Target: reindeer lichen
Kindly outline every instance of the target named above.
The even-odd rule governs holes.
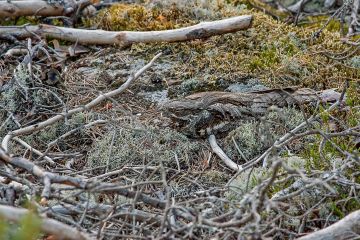
[[[168,129],[156,129],[152,127],[132,128],[119,127],[110,131],[94,143],[92,150],[89,154],[87,164],[87,166],[92,168],[106,165],[109,160],[109,170],[113,170],[121,167],[125,165],[140,165],[144,164],[157,165],[161,162],[166,166],[170,166],[175,169],[177,169],[177,161],[179,162],[180,166],[186,168],[190,166],[191,156],[199,147],[195,142],[191,142],[183,135],[175,131]]]

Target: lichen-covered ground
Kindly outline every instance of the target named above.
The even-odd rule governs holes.
[[[245,164],[257,158],[278,139],[312,115],[320,114],[319,120],[309,125],[308,130],[318,130],[328,133],[345,132],[350,128],[358,134],[360,117],[359,99],[360,59],[358,46],[345,45],[337,21],[333,21],[317,36],[313,35],[328,18],[317,18],[315,22],[296,26],[281,21],[253,7],[254,1],[213,1],[151,1],[141,4],[116,4],[101,11],[96,17],[82,20],[86,26],[118,31],[126,30],[143,31],[170,29],[193,25],[201,21],[207,21],[245,14],[252,14],[254,18],[251,28],[243,31],[189,42],[153,44],[135,44],[124,49],[116,47],[100,47],[76,57],[69,58],[56,68],[60,70],[61,80],[53,84],[44,84],[40,87],[29,79],[27,69],[8,59],[2,60],[3,86],[0,97],[1,139],[8,131],[18,128],[18,122],[25,125],[41,121],[64,107],[69,109],[88,102],[100,94],[119,87],[129,75],[140,68],[159,52],[163,53],[162,57],[124,93],[89,112],[81,113],[22,139],[33,147],[53,154],[53,158],[57,160],[59,173],[82,171],[87,178],[121,169],[121,173],[104,179],[126,185],[147,181],[160,181],[164,177],[154,169],[165,168],[169,194],[178,202],[192,202],[191,198],[200,192],[216,191],[217,200],[194,200],[198,212],[208,208],[207,203],[215,204],[216,211],[209,213],[209,218],[220,216],[219,212],[239,211],[239,215],[247,213],[246,196],[257,191],[271,178],[274,168],[264,167],[259,163],[235,176],[212,151],[206,138],[194,138],[179,131],[173,123],[168,113],[161,110],[161,104],[172,99],[180,99],[193,93],[207,91],[222,91],[243,92],[292,86],[307,87],[317,91],[333,88],[340,92],[348,84],[345,107],[329,112],[324,111],[330,106],[323,104],[313,107],[298,108],[294,106],[271,111],[260,119],[247,120],[218,141],[225,153],[238,164]],[[189,238],[214,237],[233,239],[238,234],[249,236],[254,232],[278,239],[291,238],[327,226],[360,207],[358,191],[352,190],[359,188],[359,163],[351,162],[348,156],[358,157],[359,135],[335,135],[328,139],[316,133],[309,133],[290,142],[273,153],[270,162],[282,159],[284,165],[277,173],[276,181],[266,188],[266,200],[285,195],[282,190],[296,191],[314,179],[325,179],[337,169],[341,179],[351,180],[352,184],[345,184],[330,180],[323,185],[308,187],[293,198],[283,200],[283,205],[268,209],[257,209],[261,214],[247,225],[234,229],[210,227],[194,227],[194,234]],[[162,199],[166,198],[163,186],[149,183],[141,188],[142,192]],[[122,198],[118,200],[111,195],[94,195],[94,203],[125,204],[132,202]],[[31,154],[18,144],[12,143],[12,152],[33,158]],[[108,122],[85,129],[84,125],[100,119]],[[34,64],[34,74],[41,79],[42,68]],[[12,73],[16,75],[17,82],[9,85]],[[63,138],[58,138],[75,128],[75,133]],[[90,227],[92,221],[89,217],[83,224]],[[57,138],[56,144],[48,145]],[[63,153],[59,158],[55,153]],[[138,233],[146,236],[150,233]],[[175,238],[182,234],[176,233]]]

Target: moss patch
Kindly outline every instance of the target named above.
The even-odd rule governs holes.
[[[257,10],[249,9],[243,4],[237,5],[225,3],[224,1],[209,1],[204,5],[191,0],[191,7],[176,3],[166,6],[159,5],[143,6],[131,4],[122,4],[113,6],[106,12],[101,13],[93,22],[108,30],[159,30],[177,28],[191,25],[204,20],[212,20],[247,14],[253,15],[254,20],[251,28],[235,33],[212,37],[206,40],[197,40],[189,42],[177,43],[149,44],[134,44],[129,53],[134,56],[144,56],[144,59],[148,59],[159,51],[165,52],[163,59],[173,66],[165,78],[166,82],[195,80],[201,83],[192,92],[207,90],[217,90],[222,88],[224,82],[241,82],[247,78],[256,77],[262,82],[269,86],[281,86],[298,85],[310,87],[317,89],[336,87],[346,78],[360,78],[360,71],[347,64],[346,60],[335,60],[323,53],[336,53],[344,51],[348,48],[342,43],[340,33],[325,29],[319,38],[313,40],[312,35],[316,29],[313,25],[297,27],[280,22]],[[193,12],[209,11],[211,14],[198,15]],[[182,95],[183,91],[178,92],[175,88],[172,95]],[[218,9],[215,13],[212,9]]]

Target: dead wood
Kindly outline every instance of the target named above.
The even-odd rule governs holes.
[[[297,13],[302,10],[302,8],[310,1],[308,0],[301,0],[292,5],[288,7],[287,6],[287,10],[288,10],[293,13]]]
[[[100,104],[105,100],[111,98],[120,94],[126,90],[130,85],[134,81],[138,78],[147,70],[148,70],[161,55],[163,53],[159,53],[147,64],[142,68],[134,74],[129,77],[125,83],[118,88],[104,94],[100,94],[99,96],[83,106],[78,107],[65,112],[54,116],[42,122],[27,126],[27,127],[17,129],[17,130],[10,132],[3,138],[1,146],[7,153],[8,149],[8,144],[11,139],[16,136],[24,135],[32,133],[38,131],[55,123],[65,118],[66,117],[70,117],[77,113],[86,111],[91,109]]]
[[[47,1],[31,0],[29,1],[0,1],[0,17],[7,17],[30,16],[68,16],[76,12],[79,8],[83,8],[91,3],[87,0],[83,0],[79,1],[69,0],[64,1],[64,3],[53,3],[49,4]]]
[[[114,45],[126,46],[135,43],[168,42],[186,41],[196,39],[207,38],[216,35],[226,34],[249,28],[252,21],[252,15],[246,15],[210,22],[203,22],[193,26],[173,30],[155,31],[140,32],[126,31],[117,32],[113,31],[95,30],[89,30],[70,28],[59,27],[48,25],[25,26],[21,27],[0,27],[0,36],[7,35],[15,36],[18,38],[24,38],[33,37],[34,34],[43,37],[48,37],[86,44]]]
[[[25,158],[17,157],[12,157],[7,154],[8,142],[16,136],[33,132],[35,132],[53,124],[65,118],[65,116],[69,117],[76,113],[86,111],[98,105],[107,99],[118,95],[128,88],[132,82],[142,75],[146,70],[150,68],[161,55],[161,53],[159,53],[147,64],[134,74],[131,75],[125,83],[115,90],[100,95],[86,105],[73,109],[62,114],[57,115],[42,122],[38,123],[10,132],[3,140],[2,148],[0,148],[0,161],[25,170],[40,179],[44,186],[41,195],[45,201],[51,196],[51,187],[52,183],[60,183],[76,187],[82,189],[91,189],[95,192],[99,191],[111,193],[116,193],[129,198],[133,198],[137,197],[137,200],[144,202],[159,208],[165,208],[165,202],[147,196],[141,193],[129,190],[125,188],[120,188],[116,185],[112,184],[105,184],[99,185],[85,179],[59,175],[49,172],[30,161]]]
[[[227,166],[231,169],[235,171],[239,171],[242,170],[242,166],[237,164],[229,158],[226,154],[220,147],[217,143],[216,138],[213,134],[211,134],[208,139],[211,147],[213,151],[225,164]]]
[[[114,206],[110,205],[102,204],[101,205],[95,204],[79,204],[75,206],[70,204],[60,204],[51,207],[51,211],[58,214],[74,216],[81,214],[86,208],[88,213],[93,213],[100,216],[114,210]],[[154,214],[140,210],[123,207],[117,207],[114,213],[116,216],[121,218],[125,220],[135,219],[137,221],[146,222],[151,223],[157,226],[159,226],[161,222],[162,215],[158,214]]]
[[[75,187],[81,189],[90,189],[94,192],[116,193],[125,197],[130,198],[135,198],[136,195],[138,201],[141,201],[154,207],[161,209],[165,207],[165,202],[148,196],[144,194],[135,191],[131,191],[125,188],[120,187],[116,184],[98,184],[87,180],[82,178],[78,178],[64,175],[60,175],[49,172],[30,161],[24,158],[18,157],[11,157],[7,154],[0,148],[0,161],[25,170],[29,173],[39,178],[43,183],[44,187],[41,196],[43,197],[43,201],[47,201],[51,194],[51,185],[54,183],[59,183]]]
[[[353,212],[345,217],[341,220],[331,225],[326,228],[320,230],[309,234],[303,237],[297,239],[302,240],[336,240],[355,239],[359,237],[360,233],[360,210],[357,211]]]
[[[65,224],[50,218],[41,217],[41,231],[47,234],[52,235],[56,237],[56,239],[82,240],[88,240],[95,239],[87,234]],[[4,218],[8,221],[17,223],[21,221],[25,215],[29,213],[29,211],[25,209],[21,209],[13,207],[8,206],[0,205],[0,216]]]

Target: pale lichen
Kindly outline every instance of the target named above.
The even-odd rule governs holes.
[[[256,156],[273,144],[275,140],[289,131],[304,121],[303,113],[300,111],[292,107],[287,107],[289,108],[278,109],[274,111],[270,111],[266,116],[262,117],[260,121],[248,121],[241,124],[235,130],[231,131],[225,139],[224,145],[227,152],[232,158],[244,161],[243,158],[250,159]]]
[[[227,199],[234,201],[239,201],[245,194],[249,192],[255,187],[268,177],[269,173],[267,169],[261,167],[257,167],[255,168],[247,169],[237,176],[229,185],[229,191],[227,191],[225,195]]]
[[[188,140],[187,137],[175,131],[168,129],[157,129],[153,127],[128,127],[122,126],[111,130],[101,138],[95,141],[93,147],[88,156],[87,166],[92,168],[102,166],[109,164],[108,169],[113,170],[126,165],[147,165],[145,164],[157,165],[161,162],[165,165],[177,169],[178,167],[177,162],[181,167],[188,168],[192,159],[192,155],[200,148],[197,144]]]

